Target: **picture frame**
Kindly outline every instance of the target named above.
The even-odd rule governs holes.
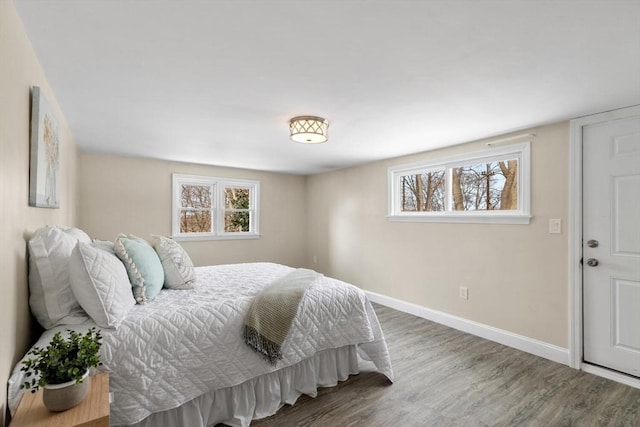
[[[60,133],[58,121],[54,114],[48,101],[38,86],[31,86],[31,120],[30,153],[29,200],[30,206],[56,209],[60,207]]]

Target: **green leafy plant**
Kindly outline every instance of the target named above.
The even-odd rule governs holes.
[[[63,338],[61,333],[57,332],[53,337],[49,345],[43,348],[35,346],[26,356],[32,356],[23,361],[22,371],[26,372],[26,380],[20,387],[24,389],[30,389],[33,393],[41,386],[49,384],[59,384],[71,381],[81,383],[84,375],[89,368],[101,365],[99,352],[102,338],[100,330],[93,327],[83,334],[70,330],[66,330],[69,334],[68,338]]]

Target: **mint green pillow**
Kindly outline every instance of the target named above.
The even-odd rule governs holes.
[[[114,242],[114,249],[117,256],[125,265],[129,279],[132,285],[133,293],[135,299],[138,304],[143,304],[154,299],[160,292],[163,286],[164,280],[164,271],[160,260],[155,250],[144,239],[131,235],[119,234]]]

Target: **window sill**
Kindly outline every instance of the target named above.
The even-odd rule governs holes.
[[[172,236],[173,240],[178,241],[203,241],[226,240],[242,240],[259,239],[262,235],[255,233],[244,233],[233,235],[229,234],[221,235],[206,234],[190,235],[176,235]]]
[[[490,224],[530,224],[531,215],[511,214],[504,214],[480,215],[476,214],[466,215],[439,215],[388,215],[387,220],[395,222],[425,222],[448,223],[467,223]]]

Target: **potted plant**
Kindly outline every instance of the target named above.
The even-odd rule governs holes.
[[[44,389],[43,398],[45,406],[52,411],[63,411],[74,407],[83,400],[87,392],[87,383],[83,381],[89,375],[89,368],[101,365],[99,352],[102,338],[100,331],[93,326],[84,334],[69,330],[66,340],[59,331],[54,335],[49,345],[43,348],[35,346],[26,356],[32,356],[23,361],[22,371],[26,372],[26,380],[20,387],[35,392],[41,385]]]

